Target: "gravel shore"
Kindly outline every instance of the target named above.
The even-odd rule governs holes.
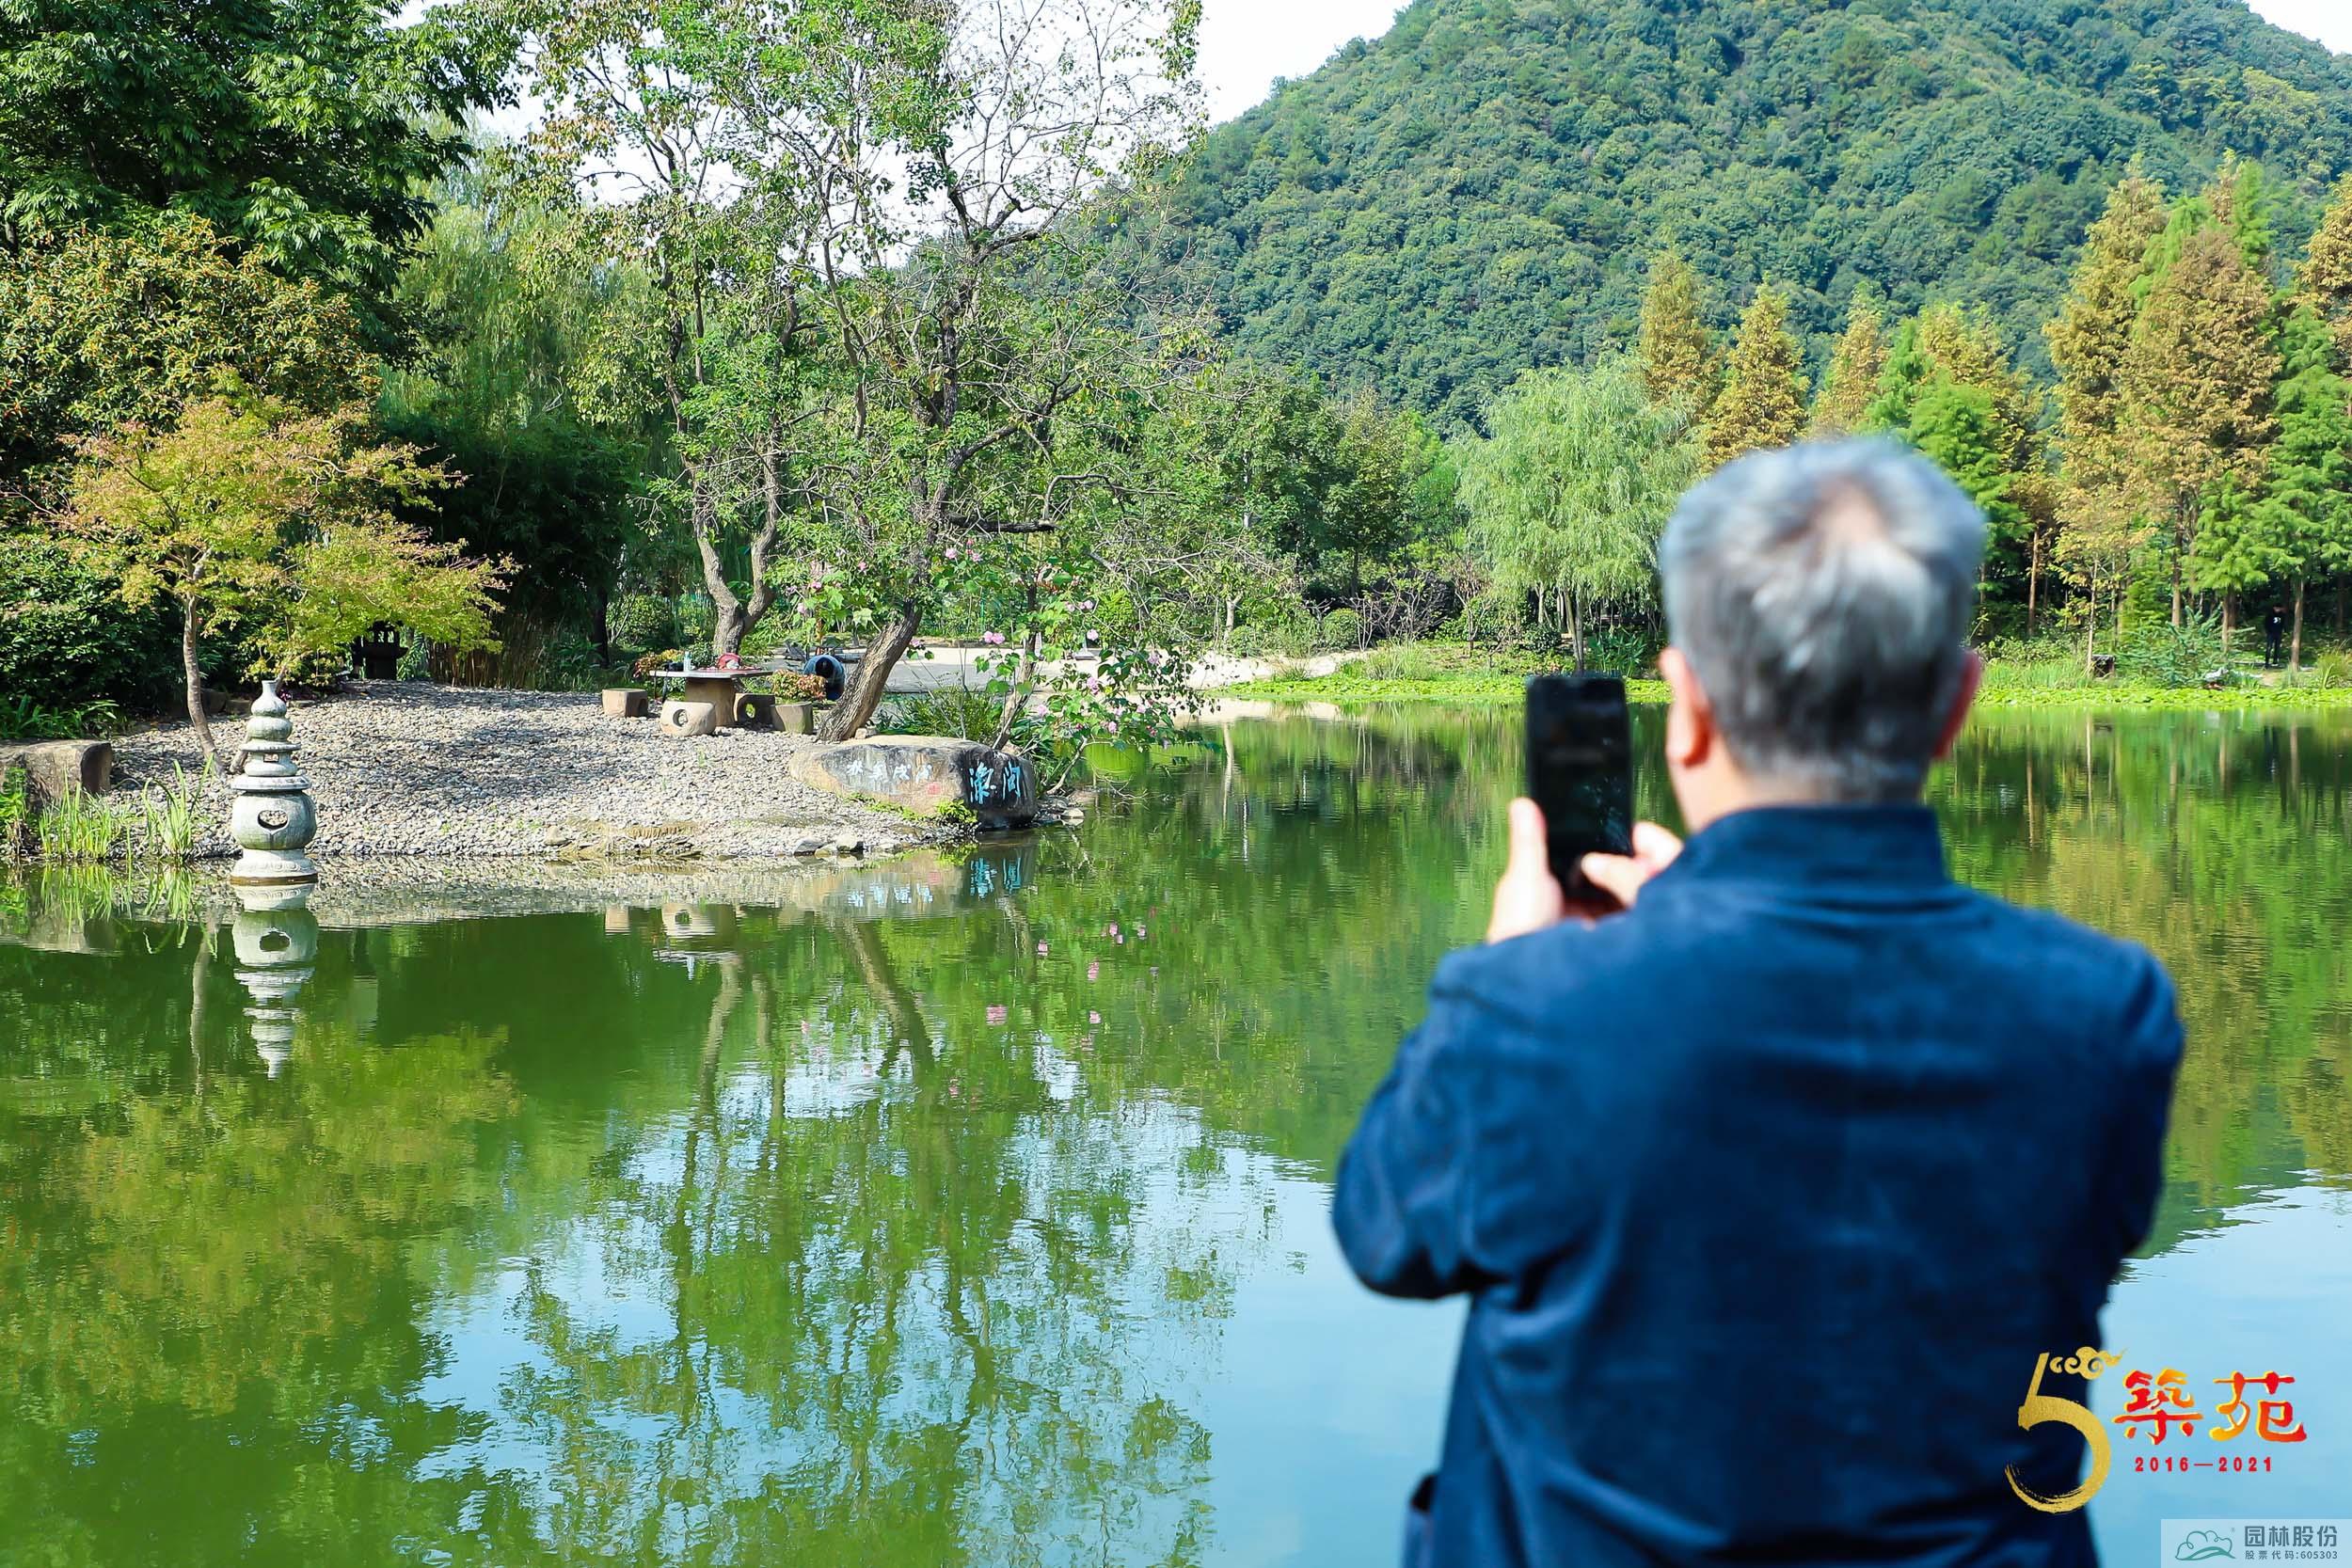
[[[804,786],[789,773],[795,755],[815,744],[809,737],[747,730],[692,738],[664,738],[652,719],[608,719],[594,693],[543,693],[449,688],[421,683],[357,682],[329,699],[291,705],[297,768],[310,782],[321,825],[312,854],[347,857],[443,855],[620,859],[764,858],[847,851],[880,855],[954,836],[951,832]],[[118,793],[171,782],[175,762],[194,772],[201,760],[192,728],[183,721],[127,735],[116,740]],[[225,829],[231,791],[216,778],[206,785],[204,855],[234,853]],[[228,748],[243,738],[241,720],[215,720],[215,734]]]

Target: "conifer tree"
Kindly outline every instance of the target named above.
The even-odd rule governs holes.
[[[2311,579],[2352,568],[2352,383],[2340,373],[2332,335],[2315,311],[2305,306],[2289,318],[2281,333],[2281,351],[2285,375],[2275,397],[2280,433],[2271,451],[2266,490],[2256,510],[2257,523],[2275,554],[2275,569],[2293,589],[2289,671],[2299,667],[2306,590]]]
[[[1848,324],[1836,347],[1813,410],[1808,435],[1821,438],[1848,436],[1866,430],[1868,409],[1877,396],[1888,358],[1883,305],[1873,295],[1857,292],[1851,307]]]
[[[2123,360],[2122,440],[2128,493],[2170,537],[2173,625],[2183,621],[2183,565],[2193,553],[2199,520],[2215,490],[2226,479],[2249,488],[2259,477],[2274,429],[2270,394],[2280,376],[2280,358],[2269,330],[2272,303],[2267,285],[2246,265],[2233,233],[2210,221],[2182,241],[2178,258],[2152,284]]]
[[[2309,245],[2306,260],[2299,276],[2302,292],[2333,333],[2339,356],[2352,361],[2352,176],[2347,176],[2338,186]]]
[[[1698,278],[1691,264],[1677,252],[1670,250],[1653,261],[1641,316],[1638,356],[1647,394],[1661,405],[1680,406],[1693,421],[1704,421],[1711,409],[1722,386],[1723,366],[1713,338],[1703,321]]]
[[[1797,440],[1805,420],[1804,382],[1798,348],[1787,326],[1788,298],[1770,284],[1758,289],[1743,317],[1730,358],[1724,387],[1707,426],[1705,467],[1710,470],[1748,451],[1781,447]]]
[[[2044,331],[2058,372],[2059,473],[2055,500],[2058,531],[2055,552],[2060,564],[2086,594],[2085,646],[2087,665],[2095,654],[2100,594],[2109,589],[2119,594],[2133,555],[2146,538],[2147,526],[2133,505],[2120,432],[2122,367],[2140,308],[2139,286],[2150,247],[2166,226],[2163,189],[2135,170],[2110,191],[2103,216],[2092,226],[2060,311]]]

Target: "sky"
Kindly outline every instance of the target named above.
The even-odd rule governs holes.
[[[1277,76],[1295,78],[1310,73],[1351,38],[1375,36],[1388,28],[1401,0],[1204,0],[1200,66],[1212,119],[1230,119],[1263,98]],[[2339,52],[2352,53],[2352,0],[2252,0],[2252,9],[2275,24],[2314,37]]]

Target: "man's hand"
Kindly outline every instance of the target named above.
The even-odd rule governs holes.
[[[1647,821],[1637,823],[1631,832],[1632,855],[1621,856],[1596,853],[1583,856],[1580,863],[1584,878],[1625,908],[1632,908],[1643,886],[1679,854],[1683,841],[1659,825]]]
[[[1597,917],[1633,907],[1642,886],[1679,854],[1682,840],[1655,823],[1639,822],[1632,831],[1632,856],[1587,854],[1579,864],[1597,895],[1569,899],[1549,868],[1545,820],[1539,806],[1522,797],[1510,803],[1508,862],[1497,886],[1486,942],[1494,943],[1540,930],[1572,917],[1590,925]]]
[[[1486,941],[1491,943],[1537,931],[1559,922],[1568,914],[1565,895],[1549,865],[1546,823],[1540,808],[1532,800],[1521,798],[1512,800],[1508,809],[1509,847],[1506,867],[1497,885]]]

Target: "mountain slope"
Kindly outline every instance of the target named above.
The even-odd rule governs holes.
[[[2039,336],[2085,229],[2133,156],[2173,188],[2201,182],[2227,148],[2260,160],[2279,187],[2281,250],[2300,245],[2328,184],[2352,166],[2352,60],[2261,21],[2233,0],[1415,0],[1378,42],[1358,43],[1207,138],[1166,217],[1135,235],[1148,256],[1207,287],[1233,338],[1266,358],[1296,362],[1455,420],[1525,365],[1579,360],[1632,340],[1645,262],[1671,241],[1708,279],[1711,317],[1726,326],[1762,278],[1791,288],[1796,324],[1825,344],[1855,286],[1868,279],[1905,310],[1935,297],[1986,305],[2030,362],[2046,363]]]

